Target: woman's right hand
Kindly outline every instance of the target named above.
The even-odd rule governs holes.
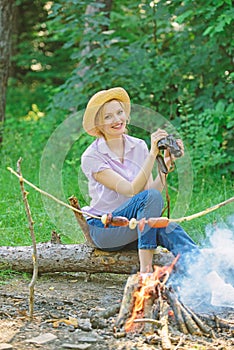
[[[165,130],[161,129],[157,129],[156,131],[151,134],[151,146],[150,153],[155,157],[157,156],[159,152],[158,143],[161,139],[165,138],[168,134]]]

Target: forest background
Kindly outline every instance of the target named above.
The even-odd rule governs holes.
[[[18,181],[7,169],[8,165],[15,169],[18,158],[23,157],[22,168],[24,177],[39,187],[39,170],[44,149],[53,132],[72,115],[84,109],[89,98],[100,89],[122,86],[129,92],[132,102],[157,112],[170,122],[184,141],[192,166],[192,193],[189,203],[184,203],[188,215],[225,200],[233,196],[234,153],[233,50],[233,27],[234,11],[231,0],[183,1],[157,0],[153,1],[119,0],[86,1],[0,0],[1,21],[0,27],[1,151],[0,245],[18,245],[31,244]],[[85,203],[76,181],[82,153],[94,138],[84,134],[74,143],[67,153],[61,168],[64,195],[66,199],[73,194]],[[45,211],[42,195],[27,187],[38,242],[50,240],[51,230],[57,230],[56,224]],[[184,224],[185,229],[199,243],[204,241],[206,226],[221,222],[227,223],[234,210],[232,204],[201,218]],[[82,242],[82,236],[71,217],[64,208],[67,219],[67,231],[60,232],[63,243]],[[179,196],[177,171],[169,175],[168,183],[172,206]],[[148,142],[149,136],[143,129],[131,131]]]

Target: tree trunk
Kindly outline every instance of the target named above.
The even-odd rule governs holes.
[[[3,132],[3,126],[5,118],[6,94],[7,83],[9,74],[10,61],[11,53],[11,39],[13,11],[13,6],[14,0],[0,0],[0,143],[2,142]]]
[[[139,270],[138,256],[137,251],[129,251],[107,252],[102,251],[84,244],[69,245],[46,243],[41,243],[37,245],[39,273],[62,272],[76,272],[99,273],[103,272],[107,273],[124,274],[130,274]],[[2,270],[11,269],[24,272],[32,272],[33,268],[32,257],[32,246],[11,247],[3,246],[0,249],[0,269]],[[162,266],[171,264],[174,258],[172,254],[163,250],[156,250],[156,254],[154,256],[154,264]]]
[[[88,17],[90,16],[94,16],[94,15],[99,13],[100,11],[105,12],[107,17],[109,18],[112,5],[112,0],[102,0],[99,2],[105,6],[100,8],[94,5],[90,4],[86,7],[85,15]],[[85,48],[81,50],[81,57],[83,57],[87,55],[92,49],[92,47],[91,43],[88,44],[88,46],[86,42]],[[83,35],[85,37],[89,32],[93,30],[93,29],[88,22],[85,23],[85,27]],[[85,75],[85,74],[90,68],[88,65],[81,70],[79,72],[79,76],[82,77]],[[107,30],[108,28],[105,26],[103,26],[103,30]],[[82,42],[81,45],[82,47]]]

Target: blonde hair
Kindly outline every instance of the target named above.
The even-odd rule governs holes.
[[[104,108],[106,105],[107,104],[112,101],[116,101],[119,102],[119,103],[125,112],[126,112],[125,106],[123,102],[117,99],[113,99],[106,102],[101,106],[96,114],[95,119],[95,128],[96,136],[99,137],[103,137],[105,136],[102,132],[98,126],[98,122],[102,116],[103,118],[104,116]],[[130,117],[128,114],[127,119],[127,123],[131,122],[130,121]],[[127,133],[127,128],[125,128],[125,133]]]

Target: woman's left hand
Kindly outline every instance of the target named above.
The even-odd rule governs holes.
[[[167,148],[164,152],[164,160],[166,165],[168,169],[169,170],[172,164],[172,162],[173,162],[177,159],[172,153],[171,155],[169,151]],[[176,139],[177,143],[181,149],[182,153],[181,157],[184,156],[184,145],[182,140],[180,139]]]

